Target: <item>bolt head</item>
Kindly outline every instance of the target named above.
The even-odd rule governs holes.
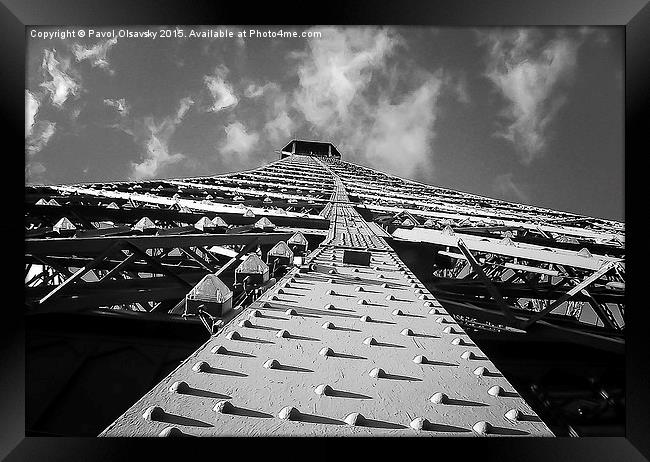
[[[503,390],[501,386],[495,385],[488,389],[488,394],[490,394],[492,396],[500,396],[503,394]]]
[[[143,418],[146,420],[151,421],[157,421],[161,419],[162,419],[165,414],[165,411],[159,406],[152,406],[148,408],[147,408],[143,414]]]
[[[344,420],[348,425],[353,426],[362,426],[365,420],[364,416],[359,413],[352,413],[347,416]]]
[[[220,414],[226,414],[230,413],[234,410],[234,406],[230,402],[226,400],[221,400],[223,401],[219,401],[213,408],[213,411]]]
[[[330,348],[328,347],[324,347],[319,351],[319,355],[327,357],[328,356],[332,356],[334,355],[334,351]]]
[[[177,393],[181,394],[186,393],[188,392],[190,388],[188,384],[184,381],[176,381],[170,386],[169,391],[173,393]]]
[[[386,375],[383,369],[379,368],[373,368],[369,373],[370,376],[374,378],[380,378]]]
[[[222,345],[212,347],[211,352],[214,354],[227,354],[228,350]]]
[[[445,404],[448,400],[448,396],[444,393],[440,392],[436,392],[430,399],[430,401],[435,404]]]
[[[483,421],[479,421],[472,427],[474,431],[480,435],[485,435],[489,434],[492,428],[492,425],[487,422]]]
[[[430,427],[430,423],[427,418],[418,417],[410,422],[409,426],[414,429],[417,430],[425,430]]]
[[[236,331],[230,331],[226,336],[227,339],[232,340],[237,340],[241,339],[241,335]]]
[[[158,435],[160,437],[179,437],[184,435],[182,431],[176,427],[171,426],[162,430]]]
[[[198,372],[203,372],[208,371],[210,367],[208,363],[204,361],[198,361],[192,368],[193,371]]]
[[[290,333],[286,330],[285,329],[281,329],[276,333],[276,337],[281,338],[288,338],[290,337]]]
[[[277,369],[280,365],[280,363],[275,359],[268,359],[263,365],[264,368],[271,369]]]
[[[300,413],[297,409],[291,406],[286,406],[279,412],[278,417],[283,420],[294,420],[298,418]]]
[[[515,421],[519,421],[521,418],[521,412],[517,409],[511,409],[507,412],[506,412],[505,416],[508,420]]]
[[[326,384],[321,384],[316,387],[314,391],[317,394],[323,396],[328,396],[332,394],[333,390],[331,386]]]

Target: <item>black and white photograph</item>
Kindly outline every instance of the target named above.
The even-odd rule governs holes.
[[[626,26],[572,23],[541,25],[392,25],[388,17],[385,25],[138,24],[24,25],[24,436],[41,441],[80,436],[102,441],[166,437],[271,437],[422,438],[478,439],[563,440],[630,436],[630,416],[626,292],[626,163],[630,153],[626,112]]]

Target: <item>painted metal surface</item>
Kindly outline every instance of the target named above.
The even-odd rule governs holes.
[[[171,436],[178,434],[201,436],[233,435],[252,436],[272,435],[355,436],[381,435],[398,436],[552,436],[551,432],[449,314],[351,205],[342,179],[321,160],[295,155],[283,158],[282,166],[308,168],[330,177],[334,187],[328,206],[320,213],[331,222],[327,239],[309,255],[301,268],[293,268],[253,304],[236,312],[221,330],[107,428],[99,436]],[[370,266],[342,263],[344,249],[362,249],[371,253]]]

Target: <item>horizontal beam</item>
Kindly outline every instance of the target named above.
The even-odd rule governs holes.
[[[458,239],[462,238],[464,242],[471,251],[488,253],[492,254],[561,265],[596,271],[605,263],[622,261],[620,259],[604,256],[594,255],[587,257],[580,255],[576,252],[565,250],[552,250],[528,244],[509,245],[490,238],[479,238],[472,235],[455,233],[450,235],[438,230],[425,228],[415,228],[411,229],[397,228],[392,233],[393,237],[412,242],[430,243],[442,246],[456,248]]]
[[[200,247],[218,245],[238,245],[247,244],[253,240],[257,239],[260,245],[273,245],[279,242],[288,240],[294,233],[244,233],[240,234],[194,234],[163,236],[103,237],[97,238],[69,238],[25,239],[25,250],[26,254],[45,255],[69,255],[87,253],[97,253],[102,251],[108,246],[116,242],[121,241],[132,243],[144,250],[154,248],[167,248]]]

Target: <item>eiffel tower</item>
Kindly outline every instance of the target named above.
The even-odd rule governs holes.
[[[343,160],[335,144],[294,139],[277,152],[279,159],[253,170],[199,178],[26,187],[26,225],[25,302],[27,314],[27,429],[33,435],[93,432],[102,436],[326,435],[437,436],[538,436],[598,434],[599,416],[625,415],[620,383],[589,374],[589,385],[578,385],[580,419],[559,414],[558,388],[539,374],[527,382],[514,373],[513,358],[520,352],[518,367],[575,354],[574,364],[595,364],[595,369],[620,361],[624,346],[625,239],[623,223],[483,197],[407,180]],[[192,340],[176,348],[182,332],[191,332]],[[103,399],[122,404],[94,408]],[[77,414],[69,409],[77,401]]]

